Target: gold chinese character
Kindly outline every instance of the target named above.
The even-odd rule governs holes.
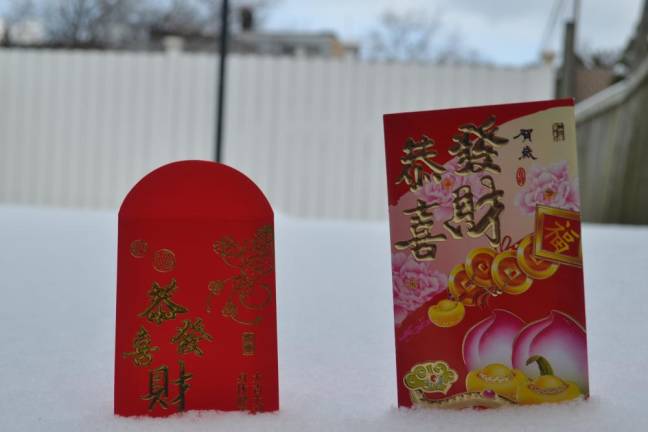
[[[546,237],[554,248],[554,253],[562,253],[568,251],[571,244],[577,241],[580,237],[578,233],[571,228],[570,221],[565,221],[565,225],[561,225],[559,221],[555,221],[554,226],[546,229],[550,232],[546,236]]]
[[[171,342],[178,345],[178,353],[183,354],[191,353],[192,352],[201,357],[204,353],[198,344],[202,340],[212,341],[214,339],[205,330],[201,318],[196,318],[193,323],[189,320],[183,320],[183,327],[178,328],[178,332],[171,340]]]
[[[142,326],[141,326],[137,334],[133,340],[133,351],[123,354],[124,357],[132,356],[134,364],[137,366],[148,366],[152,360],[152,352],[160,350],[158,346],[150,346],[152,339],[148,331]]]
[[[173,383],[178,386],[178,395],[173,399],[171,403],[178,406],[178,411],[181,412],[185,410],[186,401],[185,394],[188,390],[190,386],[188,383],[192,378],[192,374],[186,373],[185,370],[185,364],[183,360],[179,360],[179,377]]]
[[[178,313],[185,313],[189,310],[181,306],[172,302],[171,297],[177,287],[175,278],[174,280],[173,278],[169,285],[162,287],[156,282],[153,283],[151,288],[148,293],[151,298],[151,303],[146,310],[139,314],[139,315],[158,325],[167,320],[174,319]]]
[[[481,180],[482,185],[486,186],[490,191],[477,200],[475,207],[477,211],[486,206],[487,210],[480,220],[474,224],[474,226],[468,229],[469,236],[475,238],[484,235],[487,237],[491,246],[495,247],[499,246],[501,235],[501,230],[499,218],[505,207],[501,200],[504,194],[503,190],[497,190],[493,179],[489,176],[485,176]],[[491,235],[485,233],[490,229]]]
[[[244,332],[242,335],[242,356],[251,356],[255,355],[256,351],[256,337],[255,333],[251,332]]]
[[[247,373],[241,373],[237,380],[237,405],[239,410],[243,411],[247,409]]]
[[[148,410],[153,410],[156,404],[159,404],[162,409],[167,409],[168,405],[167,400],[169,391],[168,386],[168,366],[159,366],[161,367],[149,371],[149,389],[147,394],[141,397],[144,401],[149,401]]]
[[[498,129],[495,125],[495,116],[491,116],[480,126],[469,124],[461,125],[458,129],[460,133],[451,138],[454,144],[449,150],[449,154],[458,157],[458,162],[462,165],[455,173],[462,175],[468,175],[479,172],[485,171],[497,173],[501,172],[501,168],[493,162],[493,156],[499,155],[495,148],[503,145],[507,143],[508,139],[494,135]]]
[[[434,222],[434,217],[433,213],[428,211],[438,207],[438,203],[428,204],[424,201],[419,199],[417,202],[417,207],[410,209],[404,211],[404,214],[411,216],[410,221],[410,231],[413,237],[408,240],[396,242],[393,247],[398,250],[411,249],[411,254],[418,260],[432,260],[436,258],[437,242],[446,241],[446,236],[442,234],[433,235],[431,232]]]
[[[475,211],[473,199],[473,194],[470,185],[465,185],[458,188],[452,193],[453,201],[453,216],[448,220],[444,222],[444,225],[454,238],[457,239],[463,238],[462,228],[459,224],[466,222],[468,229],[472,229],[474,226],[474,213]]]
[[[400,160],[403,167],[401,174],[396,184],[404,182],[409,186],[410,190],[414,191],[423,185],[424,181],[429,181],[431,175],[435,179],[437,183],[441,181],[441,175],[446,171],[444,167],[435,162],[433,159],[438,153],[433,149],[435,142],[424,134],[419,142],[409,137],[403,149],[404,154]]]
[[[253,412],[257,412],[263,410],[262,390],[261,383],[262,377],[260,373],[255,373],[254,377],[253,392],[254,397],[253,402]]]

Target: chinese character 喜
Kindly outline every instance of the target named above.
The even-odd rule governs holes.
[[[418,260],[435,260],[437,247],[436,243],[442,241],[446,241],[446,236],[442,234],[433,235],[431,232],[434,222],[434,214],[429,211],[439,206],[438,203],[428,204],[424,201],[419,199],[417,202],[417,207],[403,211],[405,215],[411,216],[410,221],[410,230],[412,237],[410,240],[400,241],[394,244],[395,249],[399,250],[410,249],[413,256]]]
[[[445,168],[434,161],[433,159],[438,153],[433,149],[435,142],[424,134],[419,142],[409,137],[403,149],[404,154],[400,160],[403,167],[401,174],[396,184],[404,182],[408,185],[411,191],[415,191],[423,185],[424,181],[429,181],[431,175],[438,183],[441,179],[441,175],[445,172]]]
[[[507,143],[508,139],[501,137],[495,135],[498,129],[495,125],[496,120],[494,116],[490,116],[480,127],[470,124],[461,125],[458,129],[461,133],[456,135],[452,138],[454,144],[449,150],[450,155],[457,156],[458,161],[461,166],[455,173],[462,175],[467,175],[479,172],[486,171],[496,173],[501,172],[501,168],[493,162],[493,156],[499,155],[495,148],[503,145]]]
[[[150,346],[152,339],[148,331],[142,326],[141,326],[133,341],[133,351],[123,354],[124,357],[132,356],[134,364],[137,366],[146,366],[150,364],[152,360],[152,352],[160,350],[158,346]]]

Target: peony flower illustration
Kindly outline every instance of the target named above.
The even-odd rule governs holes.
[[[417,261],[410,253],[397,252],[392,255],[392,273],[394,284],[394,301],[395,319],[397,325],[401,323],[409,313],[417,309],[433,298],[437,294],[447,289],[447,276],[440,272],[431,268],[430,264]]]
[[[460,167],[460,165],[455,157],[443,165],[446,171],[441,177],[440,183],[432,180],[426,183],[414,193],[417,197],[424,200],[429,203],[436,203],[440,206],[434,209],[434,217],[435,221],[444,221],[450,219],[453,214],[453,199],[452,194],[458,187],[469,185],[473,194],[475,200],[479,199],[487,190],[481,183],[482,173],[473,174],[464,176],[455,173]]]
[[[499,364],[511,367],[511,360],[514,340],[525,323],[517,316],[505,310],[496,309],[491,316],[479,322],[466,332],[463,343],[463,355],[464,361],[469,371],[480,369],[493,364]]]
[[[578,190],[578,179],[570,180],[566,161],[562,161],[546,167],[537,166],[533,166],[530,170],[527,177],[527,186],[518,193],[515,198],[515,205],[525,214],[533,214],[538,204],[569,210],[579,211],[580,205]]]
[[[588,394],[586,333],[584,329],[574,320],[569,316],[561,312],[553,310],[547,317],[529,324],[523,328],[513,343],[513,353],[512,357],[513,367],[520,369],[530,378],[539,376],[538,368],[533,365],[526,365],[527,361],[534,356],[543,356],[551,365],[555,374],[563,379],[575,382],[583,393]]]

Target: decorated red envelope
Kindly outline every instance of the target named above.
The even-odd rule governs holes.
[[[134,186],[123,202],[119,214],[114,411],[123,416],[139,415],[164,416],[188,410],[236,410],[257,412],[278,410],[278,391],[273,212],[264,195],[252,181],[238,171],[224,165],[205,161],[184,161],[166,165],[150,173]]]
[[[397,365],[398,405],[448,408],[485,407],[565,401],[589,396],[575,124],[572,99],[384,115],[390,223]]]

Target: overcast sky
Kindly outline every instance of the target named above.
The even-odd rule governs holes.
[[[266,26],[272,29],[313,30],[333,30],[345,40],[359,42],[379,20],[382,12],[389,10],[398,12],[410,10],[427,11],[431,14],[439,13],[442,26],[437,37],[442,41],[454,35],[458,36],[463,48],[477,50],[482,58],[501,64],[521,65],[537,61],[544,32],[554,0],[366,0],[277,0],[276,5],[267,13]],[[578,34],[578,44],[587,46],[590,50],[611,49],[623,47],[636,26],[644,0],[582,0],[581,5],[580,24]],[[561,17],[553,33],[552,48],[560,50],[564,21],[571,14],[572,1],[565,0]]]

